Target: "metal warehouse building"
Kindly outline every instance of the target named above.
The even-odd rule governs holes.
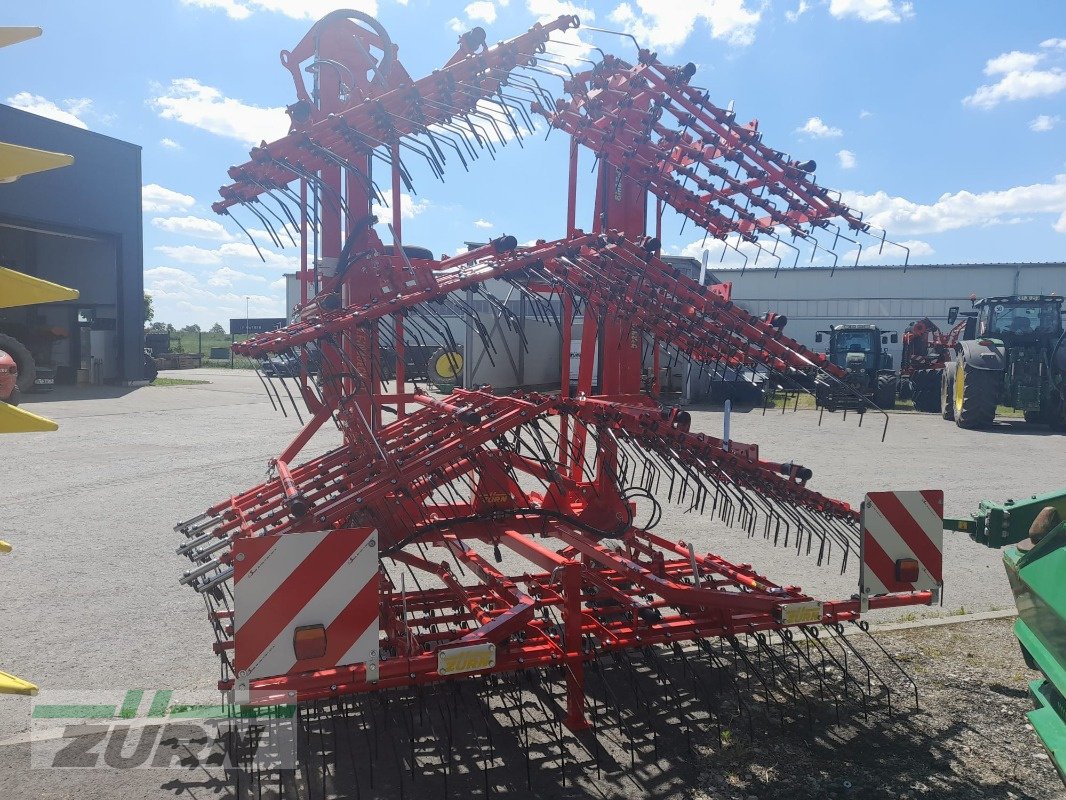
[[[822,351],[825,345],[815,345],[815,332],[838,323],[873,323],[887,331],[901,332],[912,322],[927,316],[946,331],[948,307],[969,308],[971,294],[980,297],[1034,294],[1066,295],[1066,263],[1036,263],[1032,264],[966,264],[902,266],[866,266],[838,268],[833,272],[827,268],[782,269],[776,273],[768,269],[711,269],[713,280],[733,282],[732,298],[738,305],[755,314],[775,311],[789,317],[784,333],[809,347]],[[901,352],[901,344],[888,344],[888,350],[898,368]]]
[[[0,184],[0,265],[81,291],[79,301],[29,306],[0,311],[0,329],[22,340],[25,336],[39,366],[53,367],[56,383],[125,383],[143,378],[143,261],[141,205],[141,147],[0,104],[0,141],[73,155],[74,164],[60,169],[25,176],[11,183]]]

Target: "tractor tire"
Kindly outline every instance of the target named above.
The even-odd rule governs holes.
[[[21,390],[17,384],[13,388],[8,398],[4,402],[12,406],[19,406],[21,399]]]
[[[0,334],[0,349],[8,353],[16,363],[18,370],[17,385],[22,392],[28,392],[32,391],[36,377],[36,366],[34,358],[26,346],[16,339],[6,334]]]
[[[955,421],[958,428],[973,429],[990,426],[993,422],[1003,380],[1003,373],[999,370],[974,369],[967,366],[965,361],[956,361],[956,371],[952,396],[953,400]]]
[[[918,387],[920,372],[915,372],[911,378],[904,378],[898,381],[898,398],[903,401],[911,400]]]
[[[935,413],[941,410],[939,393],[940,385],[940,376],[935,370],[921,370],[916,373],[912,380],[913,384],[913,404],[916,411],[928,413]]]
[[[1042,424],[1045,422],[1044,415],[1039,411],[1027,411],[1023,412],[1024,421],[1029,424]]]
[[[897,389],[897,376],[893,374],[877,375],[877,386],[874,395],[874,404],[879,408],[883,410],[890,410],[894,408],[895,404]]]
[[[954,421],[954,384],[955,370],[954,363],[950,363],[944,367],[941,379],[940,406],[941,415],[944,420]]]
[[[1062,432],[1066,431],[1066,401],[1060,398],[1058,402],[1053,404],[1043,412],[1040,416],[1042,422],[1046,422],[1051,430],[1057,432]]]
[[[458,385],[462,383],[463,356],[462,352],[445,347],[441,347],[432,353],[427,363],[427,373],[431,381],[439,385]]]

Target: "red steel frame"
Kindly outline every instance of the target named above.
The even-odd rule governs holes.
[[[583,664],[598,652],[775,629],[790,624],[855,620],[858,599],[817,604],[797,586],[779,586],[752,568],[653,533],[636,520],[638,501],[666,488],[670,500],[823,560],[835,549],[846,560],[856,534],[857,512],[806,487],[809,469],[761,459],[756,446],[690,433],[688,415],[642,394],[642,349],[652,340],[657,377],[660,342],[713,369],[760,370],[810,384],[839,377],[839,369],[730,302],[728,287],[701,287],[659,260],[659,238],[647,236],[649,196],[656,196],[656,232],[667,204],[720,240],[733,234],[753,243],[777,228],[805,238],[839,217],[854,234],[867,226],[809,177],[810,168],[762,144],[757,122],[741,125],[688,82],[693,69],[665,67],[645,50],[634,67],[612,56],[563,83],[571,99],[552,102],[539,92],[527,108],[571,137],[564,238],[521,248],[507,236],[456,257],[426,261],[402,253],[401,191],[409,179],[400,154],[423,142],[431,168],[443,160],[441,136],[464,126],[479,144],[492,123],[483,104],[494,101],[496,123],[515,112],[512,95],[522,69],[535,68],[555,32],[578,27],[569,15],[489,48],[478,29],[461,37],[459,49],[442,69],[413,81],[396,59],[396,48],[377,24],[361,15],[340,11],[321,20],[282,61],[297,83],[289,136],[253,149],[249,163],[232,168],[217,213],[245,208],[264,221],[268,201],[299,203],[301,304],[293,324],[234,346],[255,359],[286,352],[307,364],[312,343],[322,354],[319,379],[301,375],[299,389],[312,417],[271,466],[271,478],[178,526],[190,540],[180,548],[197,566],[183,578],[207,597],[222,659],[241,639],[231,626],[231,547],[243,537],[372,526],[379,531],[381,659],[375,676],[358,663],[252,681],[252,689],[271,697],[307,699],[437,681],[439,650],[488,642],[496,649],[494,672],[552,666],[565,668],[568,686],[566,725],[585,728]],[[559,308],[564,357],[559,394],[494,395],[488,388],[457,389],[446,397],[430,396],[404,377],[404,335],[422,309],[495,278]],[[394,248],[386,248],[373,229],[374,160],[389,162]],[[579,146],[598,155],[594,224],[588,234],[577,228]],[[344,435],[341,447],[296,464],[315,432],[332,420]],[[574,313],[584,318],[576,394],[570,394],[568,358]],[[396,348],[395,386],[383,389],[379,356],[386,333]],[[872,597],[872,608],[930,603],[930,592]],[[524,564],[508,573],[485,557],[487,548]],[[315,90],[305,89],[300,69],[314,58]],[[395,581],[394,570],[409,570],[417,588]],[[334,277],[323,265],[338,260]],[[791,619],[790,606],[808,611]]]

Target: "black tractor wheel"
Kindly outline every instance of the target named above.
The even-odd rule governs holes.
[[[876,406],[883,410],[890,410],[894,408],[895,404],[897,389],[897,376],[893,374],[883,374],[877,376],[877,385],[873,399]]]
[[[1041,424],[1045,422],[1044,415],[1038,410],[1033,410],[1031,411],[1023,411],[1023,417],[1025,422],[1031,424]]]
[[[910,378],[903,378],[898,381],[898,398],[903,401],[911,400],[914,394],[917,389],[919,372],[915,372]]]
[[[954,420],[954,387],[955,367],[954,363],[949,363],[943,370],[941,378],[940,407],[942,418],[950,421]]]
[[[13,388],[8,398],[4,402],[13,406],[18,406],[21,399],[21,391],[17,383]]]
[[[913,403],[916,411],[928,413],[934,413],[940,411],[940,389],[941,377],[940,373],[934,370],[922,370],[917,372],[913,378]]]
[[[158,368],[153,357],[152,357],[146,353],[144,355],[144,377],[149,383],[153,382],[158,376]]]
[[[1047,423],[1052,431],[1061,432],[1066,431],[1066,401],[1060,397],[1059,401],[1040,414],[1041,421]]]
[[[6,334],[0,334],[0,349],[8,353],[15,362],[18,370],[17,385],[22,392],[31,392],[36,378],[36,366],[35,361],[31,353],[20,341]]]
[[[953,392],[954,415],[957,427],[971,429],[990,426],[993,422],[1004,375],[1001,370],[974,369],[960,359],[956,364]]]

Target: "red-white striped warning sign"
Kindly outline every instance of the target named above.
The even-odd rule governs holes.
[[[861,547],[860,594],[870,595],[927,590],[938,591],[943,582],[943,490],[922,490],[921,491],[871,492],[866,495],[861,510]]]
[[[365,662],[377,663],[379,623],[377,530],[361,528],[267,536],[236,540],[233,551],[234,581],[234,664],[239,687],[249,680]]]

